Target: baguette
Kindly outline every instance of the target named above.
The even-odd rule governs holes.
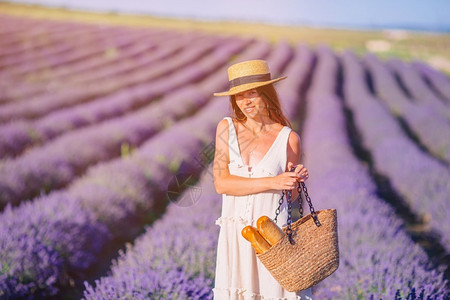
[[[241,232],[242,236],[249,241],[255,250],[257,254],[263,253],[264,252],[270,248],[270,246],[268,242],[264,239],[255,227],[249,225],[245,227],[244,227]]]
[[[271,246],[277,243],[285,234],[283,230],[267,216],[261,216],[257,221],[257,228],[259,232],[262,236],[270,245]]]

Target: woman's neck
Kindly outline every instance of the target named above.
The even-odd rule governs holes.
[[[241,123],[255,136],[257,136],[261,133],[265,133],[271,131],[271,130],[273,126],[271,125],[276,124],[276,123],[267,116],[263,116],[262,118],[257,119],[247,118],[246,122]]]

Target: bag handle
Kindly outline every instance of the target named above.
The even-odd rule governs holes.
[[[279,204],[277,209],[276,209],[274,221],[277,222],[277,218],[280,212],[281,204],[282,206],[284,196],[286,195],[286,199],[288,206],[288,213],[286,234],[288,235],[290,243],[293,245],[295,243],[292,237],[292,231],[291,227],[292,221],[292,190],[282,190],[282,195],[279,200]],[[304,217],[303,216],[303,205],[302,207],[303,200],[301,196],[303,192],[309,207],[311,215],[317,227],[321,226],[321,224],[314,209],[305,184],[304,182],[296,182],[298,183],[297,187],[298,195],[294,202],[297,201],[299,202],[299,210],[300,218]],[[292,172],[296,169],[293,166],[290,171]],[[302,188],[301,190],[300,185]]]

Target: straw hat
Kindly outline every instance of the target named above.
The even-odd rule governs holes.
[[[248,90],[258,87],[273,83],[287,78],[287,76],[282,77],[274,79],[271,79],[270,71],[266,61],[262,60],[249,60],[232,65],[228,69],[228,73],[230,88],[227,92],[214,93],[214,96],[221,96],[232,95]]]

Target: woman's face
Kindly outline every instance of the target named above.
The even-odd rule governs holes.
[[[266,105],[263,99],[256,89],[252,89],[236,94],[235,97],[236,103],[237,105],[247,118],[253,118],[259,114],[265,114]]]

